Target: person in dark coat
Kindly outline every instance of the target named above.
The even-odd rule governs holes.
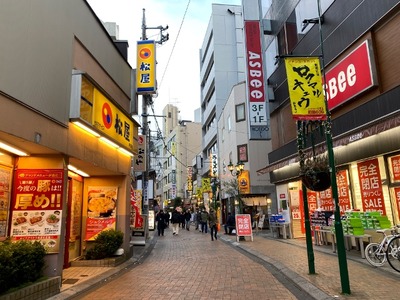
[[[226,223],[224,226],[225,232],[225,234],[231,234],[233,229],[234,229],[235,225],[235,218],[229,211]]]
[[[156,217],[157,227],[158,232],[158,236],[164,236],[164,231],[166,227],[165,220],[165,216],[162,210],[161,210],[157,213]]]
[[[169,227],[170,217],[170,213],[166,210],[165,209],[164,216],[164,221],[167,229]]]
[[[181,221],[180,218],[181,213],[179,212],[175,209],[172,214],[171,221],[172,225],[173,235],[178,235],[179,233],[179,225]]]
[[[187,231],[191,230],[190,229],[190,223],[192,215],[191,214],[190,210],[189,209],[187,210],[186,211],[184,215],[185,221],[185,226]]]

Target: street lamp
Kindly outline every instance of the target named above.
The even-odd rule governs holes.
[[[242,174],[244,167],[244,163],[241,161],[239,161],[235,166],[231,163],[233,162],[231,160],[230,163],[228,165],[228,170],[230,171],[231,175],[236,177],[237,179],[237,187],[239,206],[239,213],[242,213],[241,201],[240,196],[240,188],[238,179],[241,174]]]

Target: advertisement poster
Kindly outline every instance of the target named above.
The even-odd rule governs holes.
[[[140,190],[134,190],[131,186],[131,208],[132,206],[131,215],[131,225],[133,225],[134,229],[144,229],[143,226],[143,219],[141,215],[142,199],[142,191]]]
[[[398,213],[400,216],[400,188],[398,187],[396,188],[394,188],[394,192],[397,206]]]
[[[60,251],[60,238],[62,213],[63,177],[64,171],[61,169],[35,169],[23,170],[16,170],[12,210],[11,235],[13,240],[23,240],[40,241],[49,253],[56,253]]]
[[[390,158],[391,163],[391,167],[393,179],[393,181],[400,181],[400,156],[395,156]]]
[[[360,183],[361,194],[363,210],[364,212],[373,211],[379,211],[382,215],[386,215],[386,213],[383,196],[380,172],[378,159],[374,159],[362,162],[357,164],[359,181]]]
[[[342,214],[347,210],[351,210],[350,199],[350,193],[348,183],[348,179],[347,170],[341,170],[337,172],[336,181],[337,179],[337,186],[339,202],[340,211]],[[334,201],[332,197],[332,192],[331,188],[324,191],[320,192],[319,191],[320,208],[325,211],[335,211],[335,205]]]
[[[11,184],[11,174],[12,168],[0,165],[0,241],[6,237],[8,220],[8,212],[10,200],[11,190],[10,192]]]
[[[95,239],[98,234],[104,230],[111,229],[115,229],[116,215],[116,208],[118,189],[117,187],[107,187],[93,186],[88,188],[87,220],[86,225],[86,235],[85,240],[91,241]]]
[[[252,227],[251,218],[250,214],[238,214],[234,217],[236,217],[236,228],[237,236],[252,236]]]

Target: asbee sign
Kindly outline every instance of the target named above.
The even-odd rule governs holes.
[[[326,83],[324,86],[329,110],[333,109],[343,104],[349,100],[370,88],[376,84],[376,76],[375,65],[373,58],[372,46],[370,40],[366,40],[346,57],[326,73]]]

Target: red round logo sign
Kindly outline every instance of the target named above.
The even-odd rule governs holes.
[[[108,129],[110,129],[112,125],[112,111],[110,106],[108,103],[104,103],[102,109],[102,117],[104,126]]]
[[[146,59],[150,58],[151,54],[151,50],[147,48],[143,48],[143,50],[142,48],[139,54],[140,58],[145,59]]]

